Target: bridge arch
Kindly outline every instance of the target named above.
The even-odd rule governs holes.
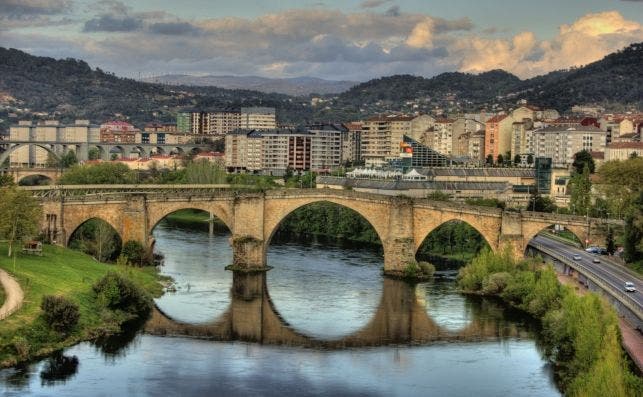
[[[450,260],[445,256],[447,253],[445,247],[449,250],[448,254],[453,256],[456,253],[460,253],[477,254],[480,250],[491,246],[479,230],[467,222],[459,219],[451,219],[445,221],[430,231],[416,249],[415,253],[416,261],[424,260],[423,256],[438,257],[434,264],[455,262],[458,263],[458,260]],[[442,252],[438,252],[434,250],[430,250],[432,244],[435,247],[442,247]],[[440,237],[444,238],[448,238],[448,241],[441,241]],[[455,246],[456,252],[451,251]],[[428,262],[434,262],[430,258]]]
[[[0,154],[0,166],[8,159],[13,152],[21,148],[32,146],[30,145],[36,146],[45,150],[49,153],[56,159],[60,159],[60,157],[53,148],[46,144],[33,142],[27,143],[21,143],[13,145]]]
[[[476,213],[475,211],[467,212],[455,208],[451,209],[438,209],[418,207],[414,209],[413,219],[414,225],[414,237],[415,251],[416,253],[429,234],[444,224],[449,222],[456,221],[465,222],[479,233],[494,252],[498,249],[501,230],[502,218],[500,213],[495,216],[490,216],[487,214]]]
[[[67,238],[67,246],[73,246],[74,237],[80,237],[82,241],[83,236],[78,236],[79,231],[81,230],[82,226],[92,221],[96,221],[100,222],[109,228],[104,230],[107,233],[113,233],[116,239],[114,248],[114,252],[110,255],[104,253],[105,256],[100,255],[96,252],[91,252],[85,251],[85,252],[99,256],[97,259],[100,261],[108,260],[110,259],[114,260],[116,255],[120,253],[124,242],[118,228],[112,223],[106,219],[96,216],[86,219],[71,230]],[[101,248],[95,248],[95,250],[101,250],[103,244],[108,244],[106,240],[101,240],[107,237],[94,236],[91,236],[97,239],[94,243]],[[105,236],[110,236],[109,234]]]
[[[173,213],[181,210],[192,209],[204,211],[212,215],[222,221],[229,230],[233,233],[233,217],[232,210],[227,203],[213,201],[213,202],[204,201],[202,202],[195,201],[193,202],[152,202],[148,204],[148,225],[147,229],[150,234],[154,229],[164,218]]]
[[[265,240],[264,249],[266,249],[279,226],[285,218],[296,210],[309,204],[325,202],[335,204],[352,210],[356,212],[366,220],[374,229],[380,241],[384,244],[388,235],[388,228],[387,217],[381,215],[383,206],[372,205],[373,203],[358,200],[330,196],[332,197],[295,197],[284,200],[266,200],[264,211],[264,232]]]
[[[18,178],[17,184],[21,186],[32,186],[53,185],[54,181],[51,176],[41,173],[35,172],[25,175],[19,175],[19,180]]]
[[[540,233],[546,230],[551,229],[556,225],[556,223],[544,222],[542,223],[533,223],[523,226],[523,243],[524,241],[523,252],[524,252],[531,241]],[[585,225],[563,224],[563,229],[573,234],[576,238],[581,247],[585,247],[585,240],[587,237],[587,226]]]
[[[94,212],[88,211],[82,211],[85,212],[74,217],[66,217],[64,226],[65,240],[65,246],[68,246],[74,233],[78,230],[78,228],[88,221],[93,219],[97,219],[105,222],[111,226],[115,230],[122,242],[123,238],[118,215],[113,212],[96,210],[96,208],[91,208]]]

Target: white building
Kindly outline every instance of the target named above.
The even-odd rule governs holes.
[[[552,126],[533,131],[533,149],[535,157],[547,157],[552,159],[553,167],[560,168],[565,168],[572,164],[574,160],[574,154],[583,150],[592,151],[604,151],[606,144],[606,132],[593,126],[587,126],[578,125],[570,127],[564,126]]]

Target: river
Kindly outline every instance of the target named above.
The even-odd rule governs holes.
[[[175,278],[176,291],[157,299],[158,309],[143,330],[96,343],[82,343],[46,359],[22,367],[0,371],[0,390],[10,396],[162,395],[166,396],[253,395],[411,396],[416,395],[458,396],[560,396],[553,382],[551,370],[537,348],[535,327],[528,318],[492,300],[462,296],[455,291],[454,274],[445,273],[434,281],[413,286],[381,277],[382,254],[365,248],[355,249],[330,244],[275,241],[268,251],[268,264],[274,268],[265,274],[239,275],[223,270],[233,257],[228,243],[229,235],[182,229],[164,222],[155,229],[156,249],[166,257],[161,272]],[[154,334],[180,334],[188,330],[193,335],[208,335],[208,339],[160,336]]]

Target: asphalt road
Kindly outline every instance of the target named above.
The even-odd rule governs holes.
[[[532,241],[554,251],[563,256],[568,258],[583,267],[588,271],[592,273],[606,284],[614,289],[625,295],[641,309],[643,308],[643,281],[632,273],[625,270],[622,266],[612,262],[608,256],[591,254],[585,251],[548,238],[540,235],[535,237]],[[623,284],[627,281],[633,282],[637,290],[636,292],[625,292]],[[580,255],[582,260],[573,260],[573,255]],[[593,263],[593,258],[598,258],[601,263]]]

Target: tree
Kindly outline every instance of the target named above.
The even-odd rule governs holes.
[[[490,166],[493,165],[493,157],[490,153],[489,155],[487,155],[485,163]]]
[[[502,154],[499,154],[497,157],[497,163],[498,165],[502,165],[504,162],[504,158]]]
[[[643,192],[641,192],[640,196],[636,203],[636,207],[632,207],[628,212],[625,219],[624,236],[624,247],[623,257],[626,262],[636,262],[643,258]]]
[[[514,165],[516,165],[520,164],[521,160],[521,156],[518,154],[517,153],[514,157]]]
[[[586,164],[589,168],[589,173],[592,174],[595,172],[595,164],[590,152],[586,150],[581,151],[574,154],[574,160],[572,165],[575,169],[576,173],[581,174],[583,171]]]
[[[100,159],[100,150],[96,147],[92,147],[94,148],[89,149],[88,154],[88,159],[91,160],[96,160]]]
[[[0,177],[0,188],[14,185],[14,181],[12,176],[7,174],[1,174]]]
[[[608,254],[613,255],[616,250],[614,238],[614,232],[612,228],[608,226],[608,229],[606,239],[606,249],[608,253]]]
[[[532,154],[528,154],[527,159],[527,163],[530,165],[534,164],[534,156]]]
[[[587,215],[591,205],[591,199],[590,195],[591,191],[591,182],[589,178],[590,171],[588,163],[585,166],[581,174],[574,174],[570,181],[571,192],[570,205],[573,213],[579,215]]]
[[[621,218],[637,199],[643,187],[641,180],[641,175],[643,175],[643,156],[623,161],[609,161],[603,164],[597,171],[598,178],[597,189],[607,202],[611,216],[615,216]]]
[[[13,250],[13,244],[17,241],[25,240],[32,237],[37,234],[40,220],[42,215],[42,210],[35,198],[33,198],[29,192],[12,187],[0,189],[0,223],[0,236],[8,241],[8,256],[11,257]]]
[[[142,266],[147,264],[146,251],[142,244],[140,242],[133,240],[129,240],[123,245],[122,254],[127,259],[129,264],[137,266]]]
[[[119,163],[104,162],[99,164],[87,165],[77,165],[73,166],[66,172],[62,176],[59,181],[60,184],[68,184],[72,185],[85,184],[125,184],[134,183],[136,179],[135,173],[131,170],[125,164]]]
[[[75,152],[73,150],[69,150],[71,151],[68,151],[62,156],[60,160],[60,164],[62,168],[68,168],[76,164],[78,164],[78,159]]]
[[[66,334],[75,328],[78,323],[80,313],[78,305],[61,296],[47,295],[43,297],[41,304],[44,319],[51,329]]]
[[[556,211],[557,207],[556,206],[552,199],[548,197],[544,197],[538,194],[533,194],[527,206],[527,210],[535,211],[540,212],[547,212],[551,213]]]

